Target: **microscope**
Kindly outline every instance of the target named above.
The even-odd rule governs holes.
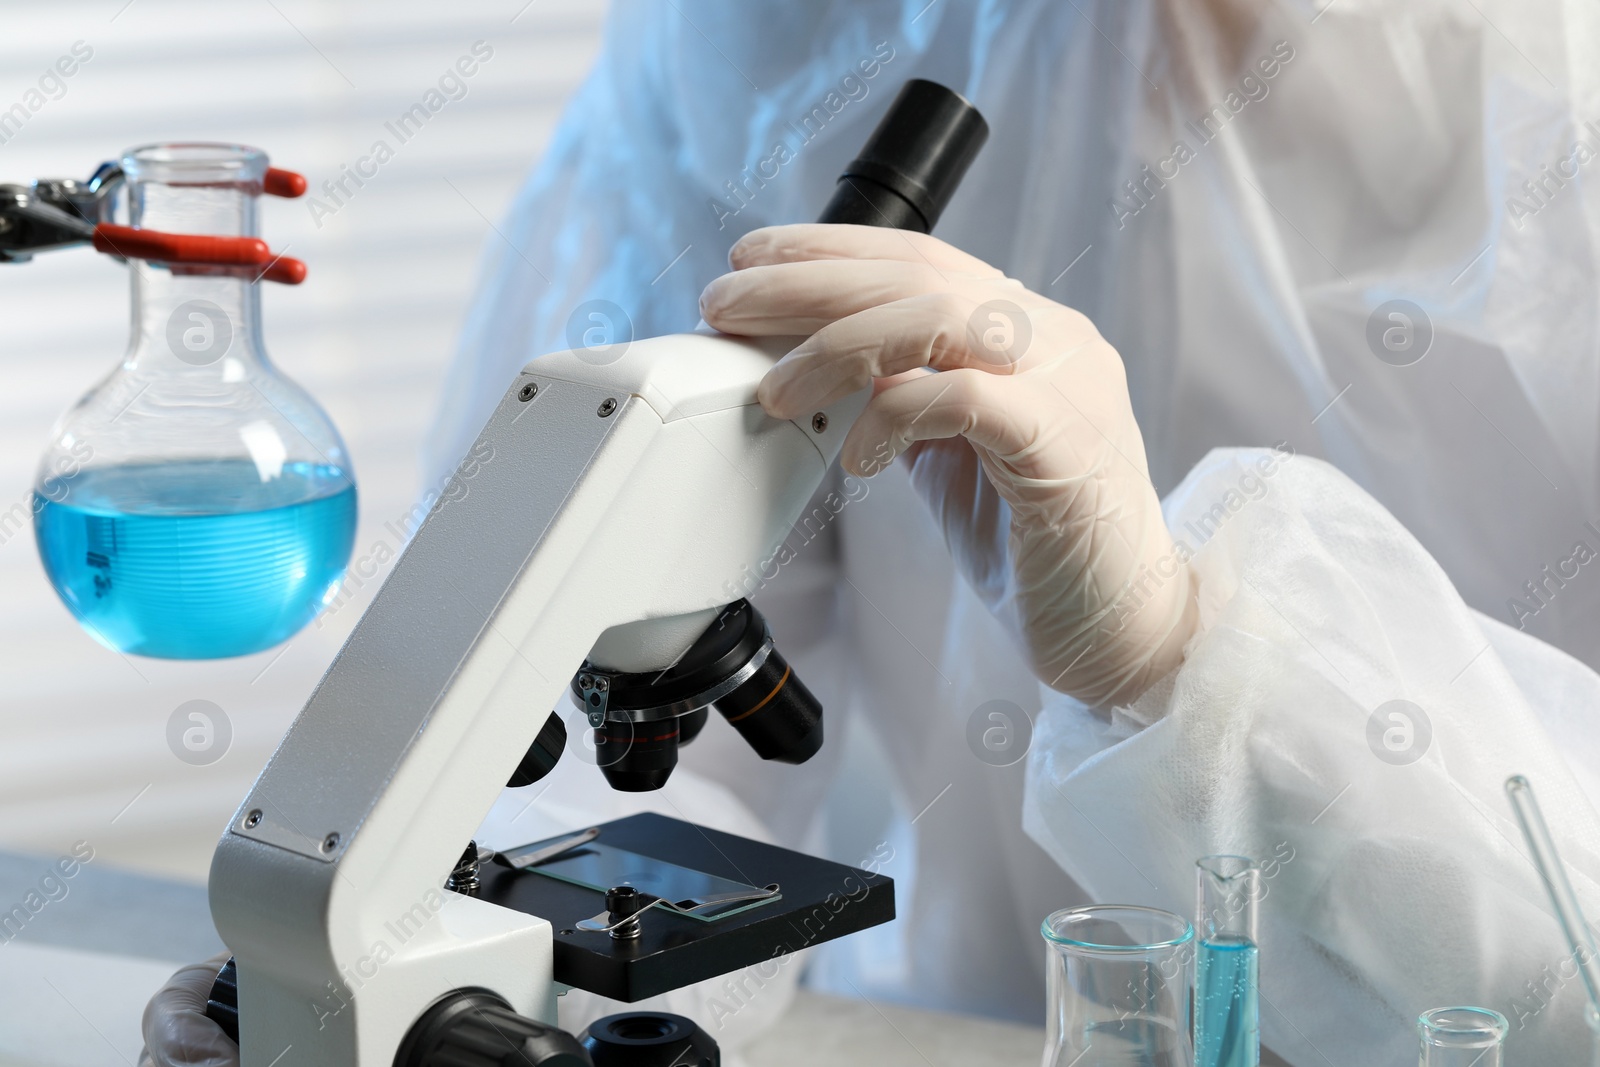
[[[632,1002],[892,920],[893,884],[886,877],[648,813],[492,855],[469,841],[503,787],[531,785],[552,770],[567,742],[554,708],[568,691],[589,720],[604,777],[616,790],[659,790],[714,710],[766,761],[801,764],[823,745],[823,708],[782,656],[756,607],[725,592],[745,567],[770,556],[822,481],[870,390],[792,422],[769,418],[755,400],[758,382],[794,342],[734,338],[707,331],[635,341],[611,363],[580,350],[535,358],[512,382],[482,431],[496,458],[471,475],[470,491],[443,492],[251,789],[217,846],[208,883],[213,920],[234,956],[217,979],[208,1012],[239,1038],[243,1067],[488,1067],[492,1065],[719,1064],[715,1043],[685,1018],[643,1012],[608,1017],[575,1037],[556,1028],[556,993],[565,985]],[[959,95],[932,82],[910,81],[840,181],[820,220],[930,231],[988,133],[981,115]]]

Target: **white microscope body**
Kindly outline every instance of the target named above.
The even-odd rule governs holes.
[[[531,1021],[555,1021],[552,927],[547,921],[440,887],[584,661],[615,678],[664,675],[710,629],[748,569],[769,560],[814,493],[869,396],[865,390],[794,422],[769,418],[756,402],[756,385],[795,340],[750,341],[704,332],[545,356],[529,364],[503,397],[473,454],[492,455],[450,487],[422,525],[234,817],[215,853],[209,886],[213,918],[237,962],[237,1005],[243,1067],[389,1067],[420,1015],[454,991],[485,990]],[[988,134],[973,106],[943,85],[912,79],[842,177],[821,221],[930,231]],[[751,711],[780,705],[787,669]],[[753,739],[753,719],[735,727],[767,758],[788,758]],[[606,707],[590,705],[591,721],[611,721]]]
[[[769,418],[755,401],[756,385],[791,342],[753,342],[702,332],[634,342],[610,365],[593,350],[552,354],[530,362],[505,395],[481,437],[493,456],[436,504],[238,811],[214,856],[209,889],[216,927],[237,957],[243,1067],[389,1067],[410,1024],[435,1000],[460,987],[487,988],[529,1018],[555,1023],[551,928],[547,922],[439,887],[585,658],[623,670],[649,670],[674,661],[713,620],[746,567],[770,557],[817,488],[867,397],[861,392],[801,423]]]

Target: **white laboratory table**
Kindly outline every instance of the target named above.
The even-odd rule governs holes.
[[[67,895],[46,903],[13,938],[0,933],[0,1067],[131,1067],[140,1053],[139,1019],[147,1000],[181,964],[207,958],[222,948],[212,926],[203,888],[102,868],[90,863],[65,882]],[[774,1030],[743,1051],[738,1067],[809,1067],[820,1062],[842,1067],[1038,1067],[1044,1030],[974,1018],[920,1011],[882,1003],[802,992],[790,1012]],[[21,902],[49,870],[51,858],[0,853],[0,910]]]
[[[17,944],[0,948],[0,1067],[125,1067],[136,1062],[140,1047],[137,1022],[148,998],[178,965],[58,947]],[[853,1067],[1038,1067],[1044,1039],[1044,1030],[980,1019],[935,1013],[802,991],[784,1020],[740,1055],[738,1067],[814,1067],[819,1063]]]
[[[831,996],[802,990],[793,1006],[773,1030],[742,1051],[743,1067],[815,1067],[819,1064],[870,1067],[1038,1067],[1044,1045],[1045,1030],[973,1017],[922,1011],[880,1002]]]
[[[48,902],[16,933],[0,928],[0,1067],[132,1067],[141,1049],[139,1022],[146,1001],[181,964],[206,959],[221,950],[203,888],[104,868],[91,863],[64,882],[66,894]],[[790,1011],[773,1030],[729,1060],[730,1067],[944,1067],[1038,1067],[1044,1043],[1043,1029],[972,1017],[924,1011],[886,1003],[802,991]],[[0,852],[0,919],[39,885],[54,859]],[[1263,1067],[1283,1062],[1264,1052]]]

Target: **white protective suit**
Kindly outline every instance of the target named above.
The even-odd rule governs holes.
[[[450,377],[429,461],[438,474],[459,459],[517,369],[536,354],[574,346],[569,316],[588,300],[623,308],[637,337],[693,328],[701,287],[724,270],[730,244],[745,230],[813,218],[899,84],[930,77],[964,93],[985,113],[993,135],[936,232],[1030,287],[1087,313],[1123,356],[1157,486],[1175,537],[1196,553],[1203,626],[1181,668],[1128,709],[1098,714],[1041,690],[974,594],[954,576],[938,534],[897,469],[856,492],[821,535],[796,530],[797,560],[755,593],[779,639],[828,708],[830,745],[805,768],[765,768],[726,730],[707,729],[658,803],[668,813],[717,821],[680,798],[706,797],[728,825],[762,826],[775,840],[863,863],[876,856],[900,880],[902,920],[827,949],[813,975],[844,992],[1038,1020],[1043,1012],[1039,922],[1048,911],[1092,899],[1191,909],[1192,860],[1215,850],[1272,858],[1264,913],[1263,1039],[1294,1064],[1403,1064],[1415,1057],[1414,1016],[1450,1002],[1495,1007],[1513,1020],[1509,1049],[1523,1063],[1576,1063],[1585,1046],[1579,984],[1534,878],[1500,784],[1527,773],[1539,791],[1581,896],[1600,915],[1600,323],[1596,319],[1599,200],[1585,170],[1600,155],[1600,19],[1584,6],[1551,0],[861,0],[850,4],[617,0],[600,61],[517,205],[490,243],[485,282]],[[996,768],[974,756],[968,724],[983,705],[1002,699],[1035,721],[1028,763]],[[590,767],[563,768],[534,811],[614,803]],[[497,809],[501,835],[553,830],[561,815],[510,816],[527,802],[513,794]],[[881,829],[868,813],[885,765],[899,816]],[[1378,306],[1402,298],[1422,307],[1407,325]]]

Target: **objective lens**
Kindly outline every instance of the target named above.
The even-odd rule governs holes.
[[[614,790],[629,792],[645,792],[662,788],[676,766],[681,734],[677,718],[644,723],[610,722],[596,732],[596,743],[605,755],[598,761],[603,774]],[[621,747],[621,755],[613,755],[612,745]]]
[[[702,708],[681,716],[677,720],[680,733],[679,743],[680,747],[688,744],[697,738],[708,720],[709,712],[708,708]]]
[[[715,702],[715,707],[763,759],[795,764],[803,763],[819,751],[823,743],[823,710],[820,703],[793,671],[777,649],[773,648],[754,675],[731,693]]]
[[[508,787],[517,788],[533,784],[547,775],[556,765],[567,743],[567,734],[565,725],[557,714],[551,713],[531,746],[508,781]]]

